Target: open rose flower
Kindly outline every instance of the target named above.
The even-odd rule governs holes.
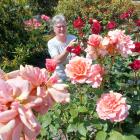
[[[103,38],[99,35],[93,34],[89,36],[88,40],[88,44],[94,47],[98,47],[102,39]]]
[[[132,49],[132,52],[135,52],[140,53],[140,42],[135,42],[134,45],[135,43],[135,48]]]
[[[73,21],[73,27],[77,29],[79,29],[83,28],[85,24],[81,17],[79,17]]]
[[[130,107],[130,106],[126,104],[126,98],[122,97],[122,95],[121,94],[116,92],[110,91],[110,93],[108,93],[102,94],[101,98],[97,101],[97,106],[96,110],[99,117],[100,118],[104,120],[108,120],[107,119],[111,121],[112,122],[118,122],[122,121],[127,117],[129,113],[128,111]]]
[[[90,68],[92,63],[92,60],[87,58],[77,56],[73,58],[68,62],[70,63],[66,65],[66,69],[65,70],[67,77],[69,77],[71,79],[72,83],[85,83],[87,79],[87,77],[89,73]]]
[[[41,24],[37,19],[33,18],[34,19],[31,19],[24,21],[25,26],[28,28],[38,29],[41,25]]]
[[[128,65],[132,68],[130,69],[136,70],[134,71],[140,70],[140,60],[134,60],[133,62]]]
[[[125,12],[120,15],[120,19],[124,20],[122,19],[128,19],[130,16],[131,15],[127,12]]]
[[[107,25],[107,29],[112,29],[116,28],[117,25],[115,21],[109,21]]]
[[[50,20],[50,19],[51,18],[46,15],[42,14],[41,17],[41,19],[47,22]]]
[[[104,46],[101,44],[102,40],[102,37],[99,35],[93,34],[89,36],[87,44],[88,44],[87,49],[86,47],[85,52],[87,52],[87,58],[94,59],[95,60],[100,57],[104,57],[107,53],[106,46]]]
[[[117,30],[109,31],[108,34],[110,44],[116,45],[115,46],[117,50],[121,55],[123,57],[128,57],[128,55],[132,55],[132,49],[136,47],[135,46],[130,36],[125,34],[125,31],[116,29]]]
[[[87,83],[91,84],[93,88],[97,88],[100,87],[101,84],[103,79],[104,70],[103,66],[102,68],[99,64],[95,64],[91,66],[90,73],[88,78],[86,82]]]

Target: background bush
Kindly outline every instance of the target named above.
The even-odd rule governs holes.
[[[46,47],[47,37],[43,33],[38,30],[29,31],[25,29],[24,21],[34,17],[35,15],[34,16],[35,11],[33,11],[34,7],[36,10],[35,5],[32,8],[31,5],[30,1],[22,0],[23,1],[2,0],[0,3],[0,11],[1,15],[0,20],[0,65],[3,70],[8,71],[15,69],[16,69],[22,64],[31,64],[41,66],[43,66],[44,61],[48,54],[47,53]],[[39,61],[43,61],[43,62],[39,62]]]

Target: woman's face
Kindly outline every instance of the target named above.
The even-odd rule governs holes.
[[[65,23],[58,23],[54,25],[54,32],[56,36],[62,37],[66,35],[67,28]]]

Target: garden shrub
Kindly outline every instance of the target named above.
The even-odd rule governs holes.
[[[30,10],[34,9],[30,7],[28,1],[16,1],[8,0],[6,1],[2,0],[0,3],[0,11],[1,15],[0,22],[0,59],[1,65],[0,63],[1,68],[7,71],[11,70],[12,69],[17,69],[17,66],[18,68],[20,64],[30,64],[39,65],[37,61],[43,61],[48,54],[47,55],[46,44],[47,40],[46,40],[42,37],[45,36],[44,31],[45,33],[45,29],[28,30],[25,28],[24,21],[28,20],[34,17],[33,15],[33,11]],[[35,59],[37,53],[39,53],[39,60],[34,61],[30,61]]]

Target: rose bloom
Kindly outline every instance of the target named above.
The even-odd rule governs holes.
[[[76,56],[77,57],[73,57],[69,62],[70,63],[66,65],[66,69],[65,70],[67,77],[69,77],[73,84],[74,83],[85,83],[89,74],[90,69],[92,62],[92,60],[87,58]]]
[[[46,69],[50,72],[54,72],[56,68],[57,65],[56,60],[52,59],[46,59],[46,65],[45,63]]]
[[[73,27],[79,29],[83,28],[85,24],[81,17],[79,17],[73,21]]]
[[[71,52],[77,55],[81,55],[80,54],[82,50],[80,46],[80,45],[77,46],[72,48]]]
[[[139,19],[135,21],[136,26],[140,26],[140,19]]]
[[[109,40],[110,44],[112,44],[116,45],[116,47],[118,51],[121,55],[123,57],[128,57],[128,55],[132,55],[132,49],[136,47],[135,46],[130,36],[125,34],[125,31],[116,29],[117,30],[110,31],[108,32],[108,36],[110,40],[110,42]]]
[[[30,27],[34,29],[36,29],[40,27],[41,25],[41,24],[37,19],[33,18],[34,19],[31,19],[24,21],[24,23],[26,27]]]
[[[135,42],[134,45],[135,43],[135,48],[132,49],[132,52],[136,52],[140,53],[140,42]]]
[[[89,36],[88,41],[88,45],[86,49],[85,50],[86,54],[87,52],[87,58],[94,59],[95,60],[99,57],[104,57],[107,53],[106,46],[104,46],[101,44],[102,38],[100,35],[93,34]]]
[[[42,16],[41,14],[41,19],[45,21],[49,21],[50,19],[51,18],[47,16],[43,14]]]
[[[89,36],[88,40],[88,44],[94,47],[98,47],[102,39],[103,38],[99,35],[93,34]]]
[[[107,29],[113,29],[117,26],[115,21],[109,21],[107,25]]]
[[[106,120],[108,119],[112,122],[119,122],[124,120],[128,115],[129,114],[128,111],[130,107],[130,106],[126,104],[126,98],[122,97],[123,96],[119,93],[115,93],[117,92],[110,91],[110,93],[108,93],[102,94],[101,98],[97,101],[97,105],[96,110],[99,117],[100,118],[104,120]]]
[[[93,25],[92,23],[91,30],[92,34],[99,34],[101,30],[101,26],[99,21],[95,20],[93,20]]]
[[[104,68],[102,67],[98,64],[95,64],[91,66],[90,73],[88,78],[86,82],[87,83],[91,84],[93,88],[97,88],[100,87],[102,80],[103,80]]]
[[[136,70],[134,71],[140,70],[140,60],[134,60],[133,62],[128,65],[132,68],[130,69]]]
[[[128,12],[125,12],[120,15],[120,19],[128,19],[130,15],[129,14]]]

